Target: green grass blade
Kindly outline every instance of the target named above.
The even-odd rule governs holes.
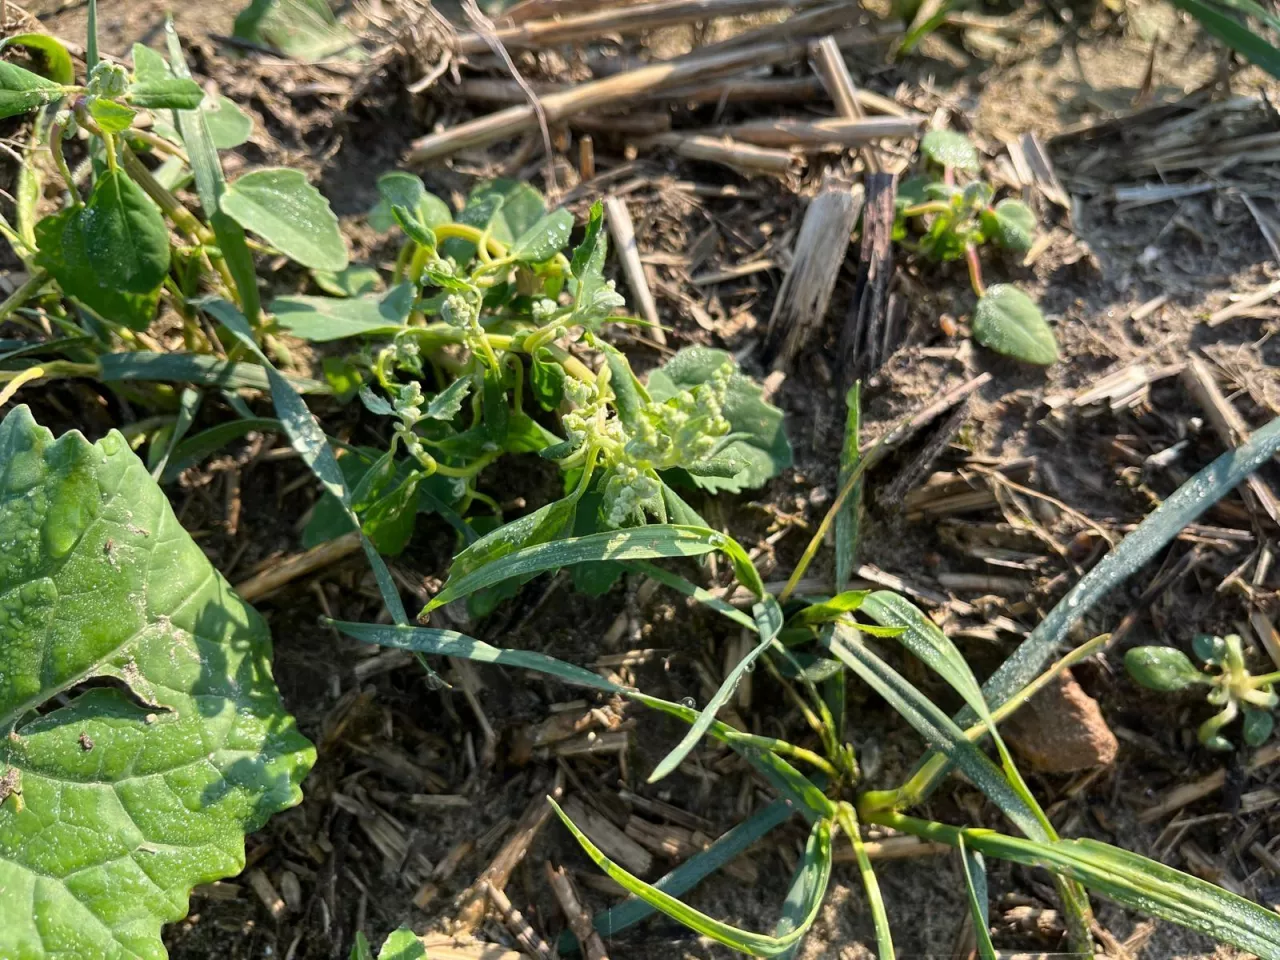
[[[271,384],[265,369],[257,364],[227,361],[208,355],[176,353],[156,353],[144,351],[105,353],[98,359],[99,378],[105,381],[136,381],[186,382],[229,389],[249,388],[267,391]],[[306,394],[329,393],[328,385],[310,379],[281,375],[295,391]]]
[[[261,304],[254,262],[242,227],[220,209],[220,201],[226,185],[219,157],[203,109],[173,111],[174,120],[186,148],[203,210],[218,243],[220,251],[235,284],[242,311],[252,325],[257,323],[261,313]],[[190,79],[191,75],[183,54],[182,48],[171,18],[166,18],[166,39],[173,73],[179,78]]]
[[[179,410],[176,421],[166,439],[164,447],[151,470],[151,478],[158,481],[170,460],[177,445],[183,438],[194,420],[202,399],[201,393],[191,388],[185,388],[180,396],[179,403]]]
[[[830,863],[823,863],[813,841],[815,833],[821,828],[816,823],[811,830],[810,841],[807,845],[805,853],[794,873],[785,898],[780,917],[774,928],[773,937],[780,938],[790,935],[803,924],[812,924],[810,914],[816,893],[820,904],[819,884],[824,894],[830,871]],[[785,960],[793,960],[802,945],[803,935],[778,955]],[[882,956],[878,960],[894,960],[891,953],[888,957]]]
[[[973,783],[995,803],[1023,833],[1034,836],[1041,834],[1043,827],[1035,813],[996,765],[971,742],[951,718],[862,643],[850,628],[837,624],[824,628],[823,639],[835,655],[890,703],[929,743],[949,757]]]
[[[814,603],[795,614],[788,622],[788,626],[818,625],[838,619],[843,615],[857,611],[871,594],[869,590],[843,591],[831,598]]]
[[[777,754],[759,745],[762,739],[739,731],[718,720],[713,720],[707,727],[706,734],[732,747],[746,759],[811,822],[836,816],[836,806],[815,783]],[[624,695],[649,707],[692,724],[699,716],[698,710],[628,689]]]
[[[895,960],[896,955],[886,908],[877,878],[867,853],[856,814],[852,806],[846,803],[840,806],[838,822],[846,833],[854,849],[859,871],[868,900],[877,940],[877,960]]]
[[[967,847],[990,856],[1068,876],[1117,903],[1185,927],[1265,958],[1280,958],[1280,915],[1215,885],[1139,855],[1090,839],[1062,840],[1043,842],[1007,836],[990,830],[963,829],[895,814],[876,815],[875,821],[924,838],[959,846],[961,836]]]
[[[758,596],[764,594],[763,584],[741,545],[726,535],[706,528],[675,525],[654,524],[642,527],[608,531],[543,543],[508,553],[455,579],[451,577],[442,590],[424,608],[424,614],[452,601],[511,578],[529,576],[575,564],[590,562],[644,560],[668,557],[692,557],[719,550],[728,554],[740,576],[745,572],[755,583],[746,583]]]
[[[100,59],[99,50],[97,4],[96,0],[88,0],[85,61],[88,69],[92,70],[98,63]]]
[[[1249,27],[1224,13],[1213,4],[1199,0],[1173,0],[1174,5],[1194,16],[1204,29],[1232,49],[1239,53],[1274,77],[1280,78],[1280,50]],[[1221,3],[1225,5],[1241,9],[1238,3]]]
[[[419,653],[463,658],[479,662],[539,672],[576,686],[581,686],[612,693],[624,692],[621,687],[586,669],[537,652],[498,648],[455,631],[407,625],[390,625],[330,620],[326,618],[324,623],[357,640],[369,644],[408,650]]]
[[[1234,10],[1244,15],[1254,17],[1262,21],[1275,30],[1280,31],[1280,18],[1255,0],[1214,0],[1216,6]]]
[[[860,482],[841,506],[835,521],[835,562],[836,576],[835,589],[839,592],[845,589],[855,565],[860,523],[862,486]],[[841,489],[857,466],[859,458],[861,405],[860,398],[860,380],[850,388],[846,399],[847,409],[845,431],[841,453],[837,489]]]
[[[727,865],[796,813],[796,809],[789,799],[779,799],[762,808],[718,838],[710,847],[685,861],[653,884],[654,888],[674,897],[682,896],[707,877]],[[657,907],[637,898],[630,898],[616,906],[602,912],[593,919],[594,929],[605,938],[619,934],[657,912]],[[559,945],[562,954],[576,942],[569,931],[562,935]]]
[[[691,930],[741,952],[760,957],[774,957],[782,954],[801,939],[816,918],[824,898],[831,871],[831,831],[828,821],[819,821],[812,829],[803,860],[809,867],[803,878],[803,896],[799,921],[782,936],[767,936],[728,925],[690,907],[674,897],[639,879],[608,859],[572,822],[556,802],[548,798],[558,816],[593,861],[612,879],[625,889]]]
[[[649,783],[657,782],[674,771],[707,731],[718,712],[735,692],[742,678],[748,670],[754,669],[754,663],[764,651],[774,643],[783,623],[783,614],[776,600],[771,596],[766,596],[753,610],[760,642],[734,666],[678,745],[663,758],[648,778]]]
[[[990,935],[989,906],[989,898],[985,865],[982,855],[966,847],[962,833],[959,847],[966,883],[967,892],[977,947],[981,960],[999,960]]]
[[[896,638],[906,649],[946,681],[994,732],[995,727],[978,681],[961,653],[940,628],[911,602],[898,594],[886,591],[876,591],[866,597],[861,608],[862,612],[883,626],[900,628],[902,632]]]
[[[1250,441],[1225,454],[1187,481],[1084,577],[1065,596],[982,687],[988,704],[993,708],[1004,703],[1037,677],[1067,638],[1069,629],[1111,590],[1143,566],[1176,537],[1178,533],[1280,451],[1280,417],[1254,433]],[[962,726],[972,722],[974,715],[968,710],[959,718]]]
[[[254,431],[284,433],[284,426],[277,418],[251,418],[222,423],[182,440],[172,451],[168,463],[160,477],[160,483],[171,483],[187,468],[221,449],[229,443]]]
[[[742,626],[752,630],[756,630],[756,623],[750,616],[683,577],[647,561],[632,561],[626,565],[634,570],[703,604]]]
[[[230,302],[212,299],[198,305],[221,323],[259,360],[269,380],[271,394],[276,411],[294,448],[324,487],[342,504],[355,529],[360,532],[362,546],[372,568],[385,604],[397,623],[408,623],[408,618],[395,583],[384,561],[362,530],[360,521],[352,507],[352,499],[334,453],[316,420],[297,391],[274,367],[258,345],[246,319]]]

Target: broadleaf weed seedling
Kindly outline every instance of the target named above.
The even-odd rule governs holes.
[[[1145,646],[1131,648],[1125,655],[1126,669],[1134,680],[1147,688],[1163,692],[1174,692],[1197,686],[1209,686],[1206,702],[1221,709],[1200,725],[1197,732],[1199,742],[1213,751],[1230,751],[1235,748],[1220,732],[1237,719],[1242,719],[1242,738],[1248,746],[1257,747],[1269,738],[1274,728],[1273,711],[1280,701],[1272,685],[1280,681],[1280,671],[1254,676],[1246,665],[1241,637],[1232,633],[1224,637],[1201,634],[1193,638],[1193,651],[1209,672],[1200,671],[1183,652],[1173,647]]]
[[[989,244],[1018,257],[1026,254],[1033,244],[1037,227],[1034,213],[1020,200],[1008,198],[995,202],[993,186],[975,176],[981,168],[977,152],[968,139],[953,130],[930,130],[922,139],[920,147],[925,171],[902,182],[897,193],[894,239],[908,249],[935,263],[965,259],[972,287],[978,301],[973,313],[972,330],[975,340],[993,350],[1029,363],[1048,365],[1059,359],[1056,339],[1037,305],[1023,292],[1011,284],[984,285],[980,250]]]

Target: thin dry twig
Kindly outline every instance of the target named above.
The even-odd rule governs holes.
[[[360,550],[361,546],[360,534],[354,531],[299,554],[272,562],[268,568],[237,584],[235,588],[240,597],[248,602],[254,602],[297,579],[326,567]]]
[[[721,17],[737,16],[784,8],[793,9],[815,5],[818,0],[659,0],[633,6],[606,4],[603,9],[538,20],[529,20],[514,26],[494,30],[493,37],[509,48],[543,48],[576,41],[599,38],[605,34],[621,35]],[[487,37],[480,33],[460,35],[457,39],[457,50],[463,54],[475,54],[485,51]]]
[[[633,223],[625,201],[615,195],[605,198],[606,219],[618,254],[622,262],[623,272],[634,295],[640,313],[650,325],[647,330],[656,342],[663,346],[667,344],[666,334],[660,323],[656,305],[645,274],[636,241]]]
[[[568,922],[570,929],[577,938],[583,950],[587,960],[609,960],[601,937],[593,928],[590,914],[582,904],[571,879],[562,867],[555,867],[548,861],[544,866],[549,884]]]
[[[489,882],[482,880],[480,885],[502,917],[504,924],[524,949],[541,960],[553,960],[554,953],[546,942],[534,929],[504,893]]]
[[[523,77],[497,33],[493,23],[477,6],[475,0],[464,0],[463,5],[464,12],[473,25],[477,27],[484,42],[503,63],[528,100],[530,106],[536,116],[544,147],[546,166],[546,186],[548,193],[554,196],[558,192],[553,149],[546,112],[537,95]]]

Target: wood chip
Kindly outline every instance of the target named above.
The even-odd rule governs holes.
[[[608,819],[593,809],[588,807],[576,795],[569,798],[563,805],[565,812],[580,830],[608,856],[634,874],[645,875],[651,871],[653,864],[653,855]]]

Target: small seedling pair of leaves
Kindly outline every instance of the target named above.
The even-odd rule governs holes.
[[[190,888],[240,872],[244,864],[243,836],[300,799],[299,785],[316,756],[284,710],[270,672],[270,638],[264,620],[238,598],[179,524],[161,490],[117,432],[92,445],[74,431],[57,440],[35,423],[26,407],[17,407],[0,424],[0,533],[9,545],[0,558],[0,615],[7,638],[0,646],[0,903],[0,956],[38,960],[68,957],[164,956],[160,927],[185,915]]]

